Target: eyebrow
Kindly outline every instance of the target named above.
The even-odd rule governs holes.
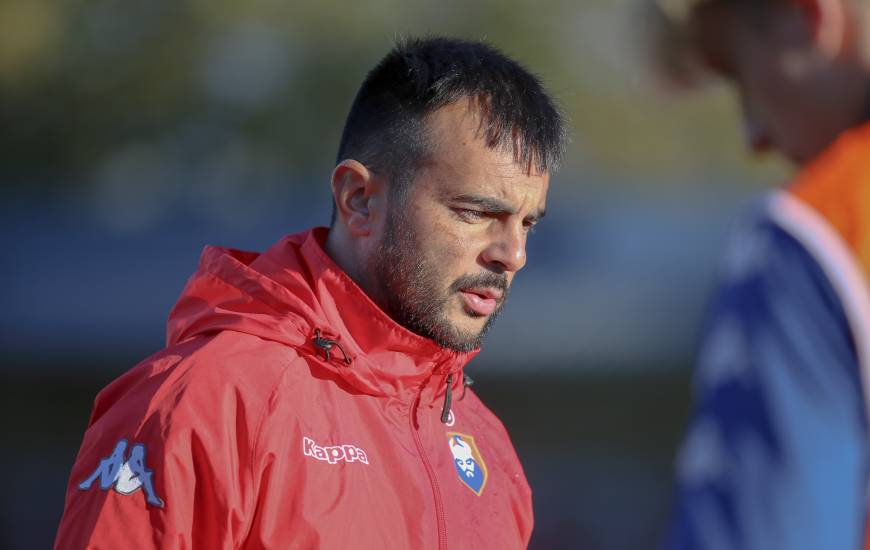
[[[453,198],[454,201],[473,205],[480,207],[488,213],[499,215],[512,215],[516,214],[516,210],[511,207],[507,204],[495,198],[475,195],[461,195]],[[526,219],[533,222],[539,222],[546,214],[546,210],[539,210],[530,214]]]

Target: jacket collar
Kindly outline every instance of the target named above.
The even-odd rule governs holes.
[[[379,308],[324,250],[328,228],[317,228],[298,234],[286,236],[262,254],[208,247],[203,253],[198,272],[192,277],[170,316],[168,342],[172,343],[200,334],[217,330],[230,330],[247,333],[289,345],[317,359],[322,365],[336,373],[356,390],[370,395],[397,395],[416,390],[433,375],[442,378],[460,371],[477,352],[459,353],[446,349],[398,324]],[[334,346],[327,361],[323,348],[314,344],[317,333],[341,346]],[[350,360],[350,364],[344,363],[342,349]],[[454,376],[454,384],[461,384],[461,376]]]
[[[458,372],[478,352],[460,353],[438,346],[435,342],[414,333],[394,321],[329,257],[324,248],[329,228],[316,228],[307,232],[298,248],[298,255],[310,276],[311,285],[323,318],[309,321],[310,330],[320,329],[325,336],[335,339],[344,349],[350,360],[349,366],[339,366],[338,372],[356,387],[377,393],[402,392],[410,388],[414,388],[431,375],[445,375]],[[265,254],[277,262],[293,266],[297,248],[289,239],[284,239]],[[332,363],[341,365],[342,356],[333,354]],[[278,283],[284,278],[279,276]]]

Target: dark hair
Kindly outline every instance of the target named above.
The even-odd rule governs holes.
[[[512,151],[515,161],[529,170],[552,173],[557,169],[564,151],[565,135],[563,118],[537,78],[517,63],[493,47],[484,43],[439,37],[402,39],[368,74],[357,94],[348,115],[339,148],[337,162],[352,157],[389,178],[392,192],[406,187],[415,168],[428,152],[424,118],[440,108],[463,99],[470,99],[481,115],[481,134],[488,147]]]

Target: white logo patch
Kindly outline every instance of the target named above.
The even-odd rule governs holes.
[[[304,455],[333,464],[344,461],[349,463],[356,462],[360,462],[364,464],[369,464],[366,453],[360,448],[353,445],[319,446],[313,440],[308,437],[303,437],[303,451]]]

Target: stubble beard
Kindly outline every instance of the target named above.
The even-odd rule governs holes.
[[[458,352],[469,352],[479,348],[494,321],[501,312],[508,290],[507,278],[504,274],[488,273],[475,276],[466,274],[453,282],[445,293],[438,284],[438,268],[420,252],[426,249],[418,245],[418,236],[399,210],[394,208],[387,219],[384,238],[374,260],[375,283],[381,288],[382,307],[396,322],[415,333],[432,340],[441,347]],[[449,320],[447,313],[450,301],[461,288],[492,287],[501,289],[504,294],[498,307],[487,319],[479,331],[462,331]]]

